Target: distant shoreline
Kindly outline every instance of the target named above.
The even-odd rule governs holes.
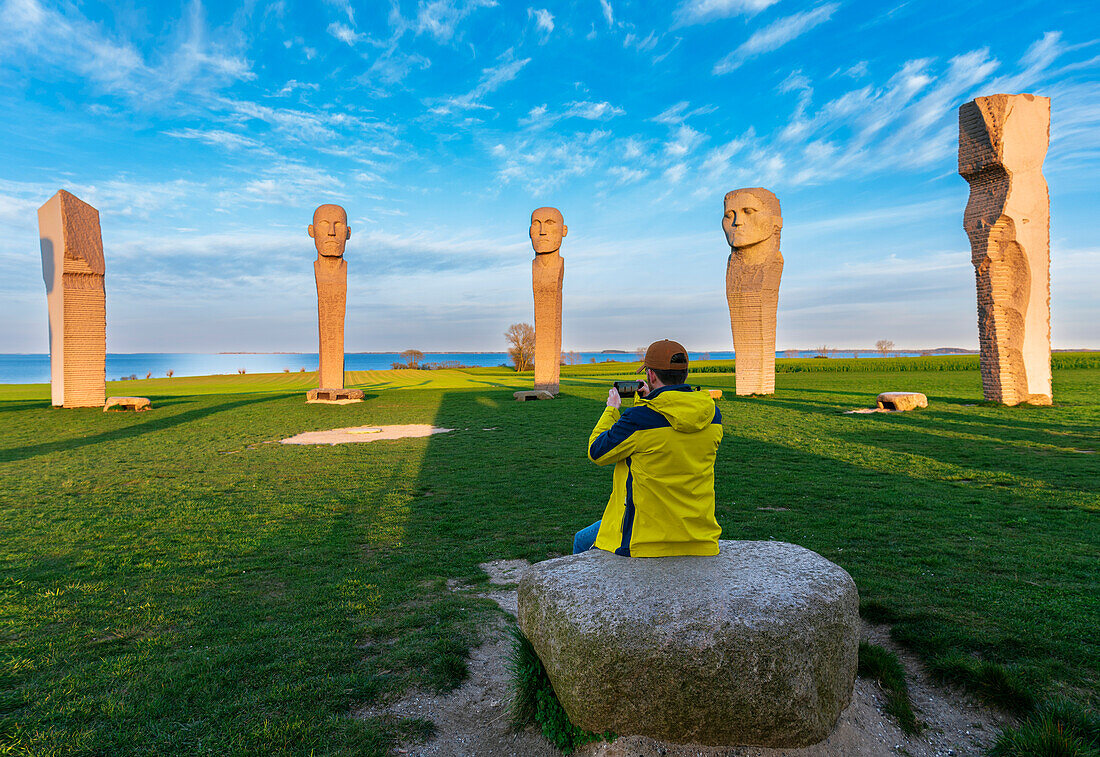
[[[212,353],[196,352],[110,352],[114,355],[290,355],[294,356],[307,355],[316,355],[316,352],[289,351],[221,351]],[[930,355],[978,355],[980,350],[959,348],[936,348],[932,349],[912,348],[891,348],[886,354],[926,352]],[[459,351],[421,351],[425,356],[462,354],[479,355],[507,355],[507,351],[461,350]],[[828,347],[829,353],[876,353],[881,352],[874,348]],[[1051,353],[1100,353],[1100,348],[1052,348]],[[634,351],[620,350],[570,350],[562,349],[562,354],[577,352],[607,354],[634,354]],[[400,355],[402,351],[348,351],[344,355]],[[9,357],[48,357],[49,353],[34,353],[12,352],[0,354]],[[726,348],[691,350],[700,353],[722,353],[732,351]],[[788,351],[803,352],[817,352],[817,349],[794,349],[792,350],[777,350],[777,355]]]

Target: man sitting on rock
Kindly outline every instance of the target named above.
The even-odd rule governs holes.
[[[723,436],[721,413],[707,392],[695,392],[687,385],[688,353],[680,343],[663,339],[648,346],[640,373],[644,369],[647,375],[633,407],[620,414],[621,399],[615,387],[609,391],[607,406],[589,438],[589,458],[598,465],[615,464],[612,492],[601,520],[575,534],[574,555],[594,547],[629,557],[649,557],[683,555],[718,555],[721,529],[715,517],[714,468],[717,450]]]

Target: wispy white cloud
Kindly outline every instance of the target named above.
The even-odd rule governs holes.
[[[96,207],[100,212],[102,218],[131,219],[147,219],[161,216],[167,212],[176,210],[192,193],[203,190],[203,184],[180,179],[165,181],[134,179],[126,175],[119,175],[114,178],[91,183],[74,182],[65,187],[83,200]]]
[[[315,146],[322,146],[326,143],[344,141],[348,133],[362,134],[369,131],[373,140],[378,140],[377,148],[392,144],[396,131],[392,124],[373,118],[365,118],[345,111],[307,110],[292,108],[272,107],[245,100],[235,100],[223,98],[217,102],[231,114],[226,117],[229,122],[243,124],[253,120],[260,121],[269,125],[282,137],[295,143],[309,143]]]
[[[568,104],[564,112],[565,117],[575,117],[590,120],[604,120],[624,114],[624,110],[606,101],[597,102],[587,101],[575,101]]]
[[[676,159],[684,158],[691,154],[705,139],[704,135],[685,124],[681,124],[675,131],[672,139],[665,144],[665,150],[668,155]]]
[[[289,95],[298,90],[310,90],[314,91],[318,90],[320,85],[315,82],[302,82],[295,79],[289,79],[283,87],[273,94],[280,97]]]
[[[623,47],[628,49],[632,48],[642,52],[649,52],[658,44],[658,38],[655,32],[650,32],[647,36],[643,37],[633,32],[628,32],[623,39]]]
[[[699,115],[703,115],[715,112],[718,109],[714,106],[704,106],[689,110],[690,104],[688,101],[680,101],[663,111],[652,119],[655,122],[667,125],[678,125],[690,118]]]
[[[589,174],[601,162],[602,154],[611,135],[607,130],[597,129],[589,132],[579,132],[569,137],[548,140],[538,136],[514,138],[508,140],[508,145],[501,141],[490,148],[490,155],[499,163],[498,174],[502,182],[521,185],[533,192],[544,193],[571,179]]]
[[[431,65],[431,60],[427,57],[418,53],[412,53],[404,52],[395,45],[377,57],[365,73],[359,79],[362,83],[375,82],[387,87],[402,82],[413,70],[427,70]],[[375,94],[384,95],[389,93],[381,90],[375,90]]]
[[[839,3],[829,3],[807,11],[793,14],[777,20],[754,33],[743,43],[716,64],[713,69],[714,74],[719,75],[728,73],[736,69],[751,58],[776,50],[819,25],[828,21],[839,7]]]
[[[497,90],[506,83],[515,79],[526,65],[530,62],[530,58],[516,59],[512,50],[510,49],[501,55],[499,64],[482,70],[478,84],[469,92],[463,95],[448,98],[432,108],[431,112],[437,115],[444,115],[456,110],[492,109],[481,101],[485,96]]]
[[[351,0],[326,0],[326,3],[335,7],[343,12],[346,16],[349,24],[355,25],[354,10],[350,1]]]
[[[1015,92],[1032,88],[1052,69],[1064,51],[1057,34],[1046,34],[1024,52],[1013,72],[997,75],[1003,66],[985,47],[959,54],[942,63],[926,57],[905,62],[883,85],[870,84],[842,93],[818,106],[813,105],[814,89],[807,73],[795,70],[776,88],[799,95],[785,126],[770,135],[752,133],[710,150],[701,163],[700,196],[732,181],[748,181],[780,186],[815,184],[837,178],[901,170],[924,170],[935,165],[953,166],[957,140],[957,108],[964,101],[991,91],[1003,91],[1005,82],[1013,84]]]
[[[165,46],[158,61],[147,60],[130,41],[108,34],[73,7],[62,11],[35,0],[6,0],[0,6],[0,28],[6,30],[0,42],[0,60],[8,65],[31,68],[40,66],[73,71],[106,92],[125,96],[143,108],[162,103],[183,92],[193,95],[238,81],[255,79],[249,61],[231,51],[229,40],[214,40],[205,22],[202,4],[196,1],[191,3],[176,29],[176,43]]]
[[[338,177],[324,169],[290,160],[283,159],[265,167],[259,177],[246,183],[241,191],[229,190],[221,196],[237,200],[267,202],[273,201],[281,203],[315,202],[318,197],[332,197],[339,194],[344,185]]]
[[[306,45],[304,39],[300,37],[295,37],[291,39],[284,40],[283,45],[287,50],[291,50],[295,48],[300,48],[304,57],[308,61],[312,61],[318,54],[316,48]]]
[[[614,12],[609,0],[600,0],[601,8],[606,22],[609,28],[614,26]]]
[[[573,101],[566,104],[561,111],[551,112],[548,105],[544,104],[531,108],[526,117],[519,119],[519,125],[545,128],[563,119],[576,118],[594,121],[605,121],[625,113],[623,109],[606,101],[597,102],[591,101]]]
[[[528,18],[534,18],[537,30],[542,33],[542,42],[544,43],[555,28],[554,17],[548,10],[542,9],[528,8]]]
[[[684,25],[703,23],[717,19],[741,15],[751,16],[776,4],[780,0],[683,0],[672,15],[677,24]]]
[[[1017,92],[1034,85],[1038,76],[1050,68],[1056,59],[1067,51],[1068,47],[1062,40],[1061,32],[1049,31],[1030,46],[1020,60],[1021,68],[1016,73],[1000,77],[990,84],[991,90],[998,92]]]
[[[653,64],[659,63],[673,53],[680,45],[683,40],[683,37],[677,37],[671,46],[661,54],[654,56],[652,60]]]
[[[165,131],[165,135],[183,139],[196,140],[208,144],[225,148],[230,150],[244,148],[258,148],[262,146],[260,142],[252,138],[218,129],[204,129],[187,128]]]
[[[357,32],[349,26],[341,22],[337,21],[329,24],[327,28],[328,33],[337,39],[353,47],[366,36]]]
[[[496,0],[432,0],[428,2],[420,0],[416,20],[416,32],[428,34],[441,43],[449,42],[455,35],[458,25],[468,16],[478,9],[496,7]]]
[[[867,76],[869,71],[868,66],[868,61],[862,60],[850,66],[836,69],[830,77],[833,78],[840,76],[846,76],[853,79],[858,79]]]

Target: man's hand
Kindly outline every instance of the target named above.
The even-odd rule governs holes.
[[[609,390],[607,403],[607,407],[618,409],[621,407],[621,398],[617,390],[614,387]]]
[[[638,394],[643,398],[647,397],[650,392],[650,388],[648,384],[644,381],[640,381],[640,386],[638,390]]]

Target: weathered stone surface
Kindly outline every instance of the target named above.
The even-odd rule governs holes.
[[[319,347],[319,386],[323,392],[344,388],[344,328],[346,309],[347,279],[347,264],[343,257],[347,240],[351,238],[351,231],[347,224],[347,213],[342,206],[327,204],[318,207],[314,212],[313,223],[308,226],[308,235],[314,239],[318,256],[314,263],[318,300]]]
[[[360,389],[338,388],[318,388],[307,391],[307,402],[316,403],[344,404],[362,401],[365,396],[364,392]]]
[[[1049,405],[1052,401],[1050,319],[1049,192],[1041,169],[1049,144],[1050,98],[1026,94],[981,96],[959,108],[959,173],[970,184],[970,195],[964,216],[964,227],[970,240],[977,287],[981,374],[985,399],[1012,405],[1024,402]]]
[[[774,193],[762,188],[747,188],[731,191],[725,196],[723,226],[731,251],[727,265],[726,286],[735,353],[735,391],[737,395],[773,394],[775,379],[774,361],[779,287],[784,263],[780,250],[780,233],[782,226],[780,204]]]
[[[851,699],[857,663],[858,635],[858,594],[852,578],[840,567],[803,547],[779,542],[721,541],[718,557],[623,558],[598,550],[537,563],[525,573],[519,587],[519,624],[544,663],[558,697],[574,723],[589,730],[642,735],[677,743],[798,747],[824,740]]]
[[[106,318],[105,313],[105,262],[98,210],[61,189],[38,210],[41,254],[49,314],[52,405],[69,408],[102,406],[105,401]]]
[[[116,407],[123,410],[140,411],[151,409],[151,402],[148,398],[140,397],[110,397],[106,399],[103,410],[106,412],[111,408]]]
[[[879,409],[902,411],[912,410],[918,408],[926,408],[928,404],[926,396],[921,393],[911,392],[885,392],[879,394],[876,399],[877,407]]]
[[[534,300],[535,335],[534,388],[554,394],[558,393],[560,374],[561,348],[562,292],[564,272],[564,261],[559,253],[562,240],[567,234],[567,227],[559,210],[551,207],[541,207],[532,212],[529,234],[536,255],[532,263],[532,276]]]
[[[518,401],[549,400],[554,399],[556,395],[548,390],[528,390],[526,391],[518,391],[513,393],[514,398]]]

